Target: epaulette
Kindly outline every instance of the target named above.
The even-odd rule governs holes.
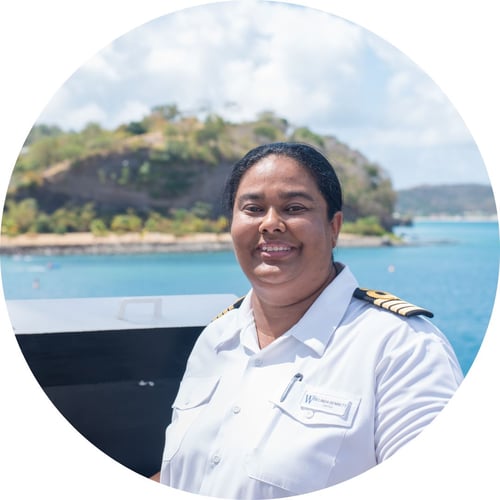
[[[416,315],[423,315],[431,318],[434,316],[432,312],[403,300],[387,292],[362,288],[356,288],[353,294],[354,297],[371,303],[377,306],[385,309],[404,317],[410,317]]]
[[[226,314],[231,310],[239,308],[245,297],[244,295],[243,297],[241,297],[236,301],[217,315],[212,321],[214,321],[218,319]]]

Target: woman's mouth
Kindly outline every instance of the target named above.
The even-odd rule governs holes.
[[[265,243],[258,246],[258,250],[262,256],[267,257],[277,258],[289,255],[292,251],[293,247],[289,245],[281,243]]]

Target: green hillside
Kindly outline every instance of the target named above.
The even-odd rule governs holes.
[[[460,185],[446,185],[432,186],[426,185],[398,191],[397,196],[396,211],[403,215],[412,217],[417,216],[494,216],[496,212],[495,200],[491,186],[476,184],[462,184]]]
[[[108,231],[154,231],[180,233],[208,231],[220,232],[227,229],[227,221],[223,216],[219,203],[221,190],[234,162],[252,148],[260,144],[277,141],[301,141],[310,143],[322,150],[335,166],[344,190],[345,202],[344,213],[348,228],[367,234],[376,234],[391,229],[394,222],[392,217],[396,196],[389,178],[383,169],[332,136],[322,136],[304,127],[296,127],[271,112],[263,112],[253,122],[231,123],[216,115],[210,115],[204,120],[184,114],[174,105],[156,106],[142,121],[124,124],[113,130],[107,130],[93,122],[80,132],[66,131],[46,125],[39,125],[33,128],[17,161],[8,190],[1,232],[11,235],[27,233],[90,231],[101,233]]]

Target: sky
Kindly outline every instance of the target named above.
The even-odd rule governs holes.
[[[269,110],[286,119],[294,126],[306,126],[316,133],[332,135],[387,171],[396,190],[424,184],[490,183],[488,175],[477,146],[455,107],[430,77],[398,49],[366,29],[333,14],[300,5],[254,0],[199,5],[162,16],[125,33],[84,62],[56,92],[38,118],[36,122],[58,125],[64,129],[79,130],[90,122],[96,122],[107,128],[113,128],[123,123],[140,120],[156,105],[175,103],[181,111],[188,113],[216,113],[231,121],[252,120],[261,112]]]

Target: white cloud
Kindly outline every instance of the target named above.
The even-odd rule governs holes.
[[[75,129],[80,129],[86,125],[90,122],[103,123],[106,119],[107,115],[105,110],[103,110],[100,106],[93,102],[80,106],[71,110],[68,116],[68,121],[73,124]]]
[[[273,109],[279,114],[298,122],[324,121],[343,100],[336,89],[357,78],[357,69],[354,62],[362,44],[361,30],[355,26],[324,13],[275,5],[236,4],[229,6],[213,6],[185,11],[150,24],[117,41],[113,50],[107,51],[119,61],[122,77],[126,77],[130,67],[143,76],[142,86],[151,88],[148,97],[157,99],[154,105],[167,100],[177,102],[181,108],[191,109],[201,102],[211,104],[215,111],[224,112],[225,102],[238,101],[238,114],[233,113],[232,118],[251,118],[262,109]],[[118,55],[129,51],[130,61],[126,68]]]
[[[90,59],[87,63],[82,66],[81,71],[84,76],[96,78],[100,80],[118,81],[120,77],[117,70],[113,65],[112,58],[113,60],[113,52],[111,48],[107,48],[102,51]]]
[[[386,111],[384,119],[384,128],[375,132],[371,141],[388,145],[395,144],[413,146],[434,146],[447,144],[470,143],[472,138],[461,118],[449,100],[434,82],[409,59],[396,49],[376,37],[372,37],[369,43],[375,54],[386,64],[390,74],[385,87],[386,97]]]
[[[150,112],[150,107],[144,103],[140,101],[131,100],[125,102],[122,109],[117,113],[116,118],[117,123],[126,123],[139,120]]]
[[[54,96],[39,118],[40,122],[59,126],[67,130],[80,130],[90,122],[96,122],[100,124],[106,123],[108,119],[108,112],[102,107],[94,101],[82,100],[81,101],[75,100],[73,95],[69,86],[63,86]]]

